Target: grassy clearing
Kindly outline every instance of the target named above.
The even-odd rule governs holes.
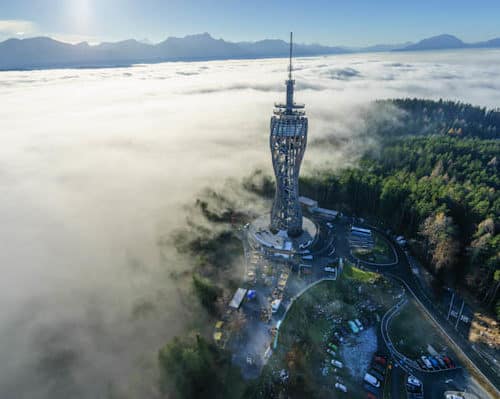
[[[391,339],[398,350],[402,353],[411,358],[415,359],[429,352],[426,346],[431,345],[438,351],[447,348],[447,343],[439,333],[436,328],[414,301],[408,302],[400,313],[394,317],[389,326],[389,332]]]
[[[353,250],[353,254],[360,259],[369,262],[384,264],[387,263],[392,263],[396,261],[395,255],[391,245],[381,234],[374,230],[372,232],[374,240],[374,247],[370,250],[363,249],[359,248]]]
[[[334,331],[340,331],[340,326],[345,324],[346,320],[378,313],[380,317],[393,303],[393,295],[397,289],[376,273],[366,272],[346,264],[341,280],[321,282],[304,293],[293,305],[280,328],[278,347],[265,368],[259,381],[260,391],[263,395],[273,396],[280,392],[291,398],[300,398],[309,396],[317,398],[365,398],[366,394],[362,388],[362,381],[354,378],[345,367],[334,372],[331,367],[328,375],[323,377],[321,370],[331,358],[326,352],[326,343],[330,341]],[[334,389],[337,375],[348,388],[348,395]],[[282,384],[276,377],[283,368],[289,372],[290,378],[287,384]],[[370,312],[360,306],[362,304],[376,304],[377,309]],[[341,361],[345,361],[338,352],[336,358]]]

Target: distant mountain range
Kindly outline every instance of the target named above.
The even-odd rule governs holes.
[[[265,40],[254,42],[229,42],[222,39],[215,39],[207,33],[191,35],[182,38],[170,37],[161,43],[155,44],[137,41],[132,39],[113,43],[103,43],[93,46],[85,42],[73,45],[45,37],[22,39],[9,39],[0,43],[0,70],[57,68],[58,67],[89,67],[120,66],[138,63],[150,63],[168,61],[185,61],[227,59],[286,57],[289,51],[288,43],[281,40]],[[359,48],[352,48],[311,44],[294,44],[294,56],[310,56],[359,52],[390,51],[408,51],[469,48],[500,48],[500,37],[484,42],[468,44],[451,35],[440,35],[414,43],[408,43],[392,45],[385,44]]]
[[[417,43],[408,45],[402,48],[395,50],[400,51],[410,51],[431,50],[454,49],[477,48],[500,48],[500,38],[497,38],[487,41],[472,43],[466,43],[452,35],[444,34],[422,40]]]

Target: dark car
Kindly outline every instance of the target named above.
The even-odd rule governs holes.
[[[412,393],[420,393],[421,391],[421,387],[417,387],[410,384],[407,384],[406,387],[407,392]]]
[[[424,363],[421,359],[417,359],[417,363],[421,369],[426,370],[427,368]]]
[[[375,356],[374,360],[375,362],[385,366],[387,361],[386,360],[384,357],[380,356]]]
[[[372,368],[383,375],[385,374],[385,367],[378,363],[373,362],[371,366],[372,366]]]
[[[370,375],[371,374],[380,381],[382,382],[384,381],[384,377],[383,374],[379,373],[378,371],[373,368],[372,367],[369,371]]]
[[[436,357],[436,359],[438,362],[441,368],[444,369],[448,368],[447,364],[444,361],[441,357]]]
[[[363,387],[367,392],[371,393],[376,396],[378,396],[379,392],[379,389],[376,388],[367,383],[366,382],[363,386]]]

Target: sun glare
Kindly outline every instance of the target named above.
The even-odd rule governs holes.
[[[90,19],[91,19],[92,1],[90,0],[69,0],[68,3],[68,9],[67,13],[69,18],[70,23],[78,30],[84,30],[89,27]]]

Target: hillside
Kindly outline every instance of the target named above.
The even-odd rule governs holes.
[[[465,286],[486,307],[492,310],[497,306],[497,313],[500,317],[499,299],[500,275],[498,268],[500,261],[500,227],[497,222],[500,211],[500,163],[498,159],[500,152],[500,112],[460,103],[411,99],[378,102],[379,106],[395,105],[403,112],[401,122],[377,126],[376,130],[382,143],[379,150],[366,153],[357,168],[347,168],[340,171],[322,170],[301,179],[301,193],[319,200],[321,205],[371,219],[385,229],[389,228],[410,238],[412,249],[443,284]]]

